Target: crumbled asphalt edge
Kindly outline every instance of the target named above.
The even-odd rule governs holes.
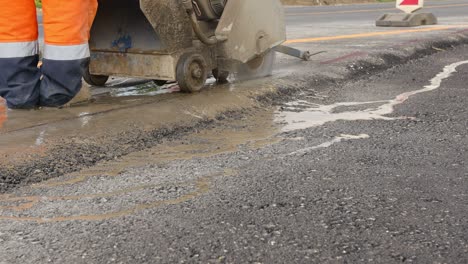
[[[278,91],[268,93],[257,98],[258,101],[266,105],[280,106],[285,102],[293,100],[298,93],[315,96],[319,90],[324,87],[328,87],[332,86],[339,91],[342,86],[348,83],[360,80],[364,80],[384,71],[407,63],[411,61],[420,59],[440,52],[449,51],[460,46],[468,44],[468,35],[460,34],[456,40],[443,40],[428,42],[422,46],[417,48],[411,54],[401,56],[390,53],[382,53],[371,55],[371,60],[361,60],[350,63],[347,67],[348,74],[341,78],[332,78],[325,76],[300,77],[292,84],[278,85]],[[380,63],[373,63],[369,61],[380,61]],[[310,87],[305,89],[303,87]]]
[[[65,139],[50,150],[47,156],[27,161],[22,164],[7,168],[0,168],[0,193],[6,193],[15,188],[29,184],[36,183],[93,166],[100,162],[113,160],[132,153],[156,146],[164,140],[167,141],[179,139],[198,130],[207,128],[211,126],[215,126],[217,121],[239,119],[256,111],[256,108],[227,111],[218,115],[215,119],[210,120],[206,119],[189,126],[175,126],[146,131],[135,129],[121,133],[112,140],[109,144],[103,145],[95,143],[78,143]],[[407,56],[400,56],[389,53],[376,54],[372,57],[380,59],[383,63],[375,64],[365,60],[352,63],[353,67],[347,66],[348,74],[343,78],[335,79],[322,76],[307,76],[297,79],[293,82],[280,82],[276,91],[254,98],[264,107],[277,106],[292,100],[299,94],[313,95],[322,87],[328,87],[332,86],[339,90],[345,83],[365,79],[396,66],[440,52],[444,50],[449,50],[462,45],[468,44],[468,36],[462,35],[456,40],[449,40],[429,42]],[[97,140],[93,142],[101,142]]]

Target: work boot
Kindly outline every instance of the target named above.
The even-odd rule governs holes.
[[[42,78],[40,88],[40,92],[39,105],[42,107],[60,107],[70,102],[79,92],[82,86],[82,81],[83,71],[85,68],[87,63],[87,59],[62,61],[56,60],[49,60],[44,58],[42,61],[43,65],[41,66]]]
[[[92,98],[92,96],[89,85],[85,83],[84,82],[79,92],[71,101],[61,107],[70,107],[78,105],[85,104],[90,102]]]

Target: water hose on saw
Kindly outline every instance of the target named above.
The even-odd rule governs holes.
[[[191,24],[195,34],[200,41],[206,45],[211,46],[218,44],[221,40],[216,37],[217,36],[208,37],[205,35],[198,22],[198,20],[195,13],[193,8],[192,1],[190,0],[181,0],[182,2],[183,7],[188,15]]]

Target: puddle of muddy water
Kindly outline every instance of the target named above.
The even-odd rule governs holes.
[[[141,84],[143,87],[120,88],[116,88],[115,96],[109,96],[108,93],[102,93],[97,96],[94,103],[67,108],[58,109],[52,108],[37,110],[11,110],[7,109],[4,101],[0,101],[0,155],[7,152],[8,158],[15,159],[27,159],[32,154],[42,153],[42,146],[52,147],[52,144],[48,144],[48,139],[60,137],[68,138],[77,136],[81,133],[85,133],[94,129],[98,131],[105,131],[105,124],[114,120],[113,125],[121,123],[125,124],[135,119],[118,118],[120,116],[109,118],[103,122],[96,121],[101,120],[106,113],[144,105],[152,104],[161,100],[160,98],[152,95],[162,95],[172,93],[178,91],[178,87],[170,86],[159,89],[155,89],[152,84]]]
[[[95,102],[91,104],[61,109],[45,109],[28,111],[22,110],[8,110],[8,119],[0,129],[0,156],[5,157],[0,160],[0,164],[17,164],[34,158],[38,158],[64,140],[90,143],[91,138],[102,144],[107,144],[102,140],[112,140],[112,136],[118,137],[120,133],[125,133],[131,130],[151,131],[160,128],[166,128],[175,124],[182,126],[208,119],[214,119],[218,113],[252,107],[257,102],[251,99],[266,92],[275,91],[274,86],[266,84],[262,81],[252,81],[240,84],[218,85],[211,84],[202,92],[188,95],[180,93],[168,94],[159,94],[155,96],[138,95],[114,97],[106,95],[98,96]]]

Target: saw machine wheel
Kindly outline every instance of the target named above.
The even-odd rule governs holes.
[[[109,76],[103,75],[95,75],[90,73],[89,66],[87,66],[83,74],[83,78],[87,84],[94,86],[105,86],[105,85],[109,78]]]
[[[176,70],[176,79],[182,92],[186,92],[191,93],[200,91],[205,85],[207,79],[208,73],[208,66],[206,61],[202,55],[195,53],[186,53],[180,57]]]

